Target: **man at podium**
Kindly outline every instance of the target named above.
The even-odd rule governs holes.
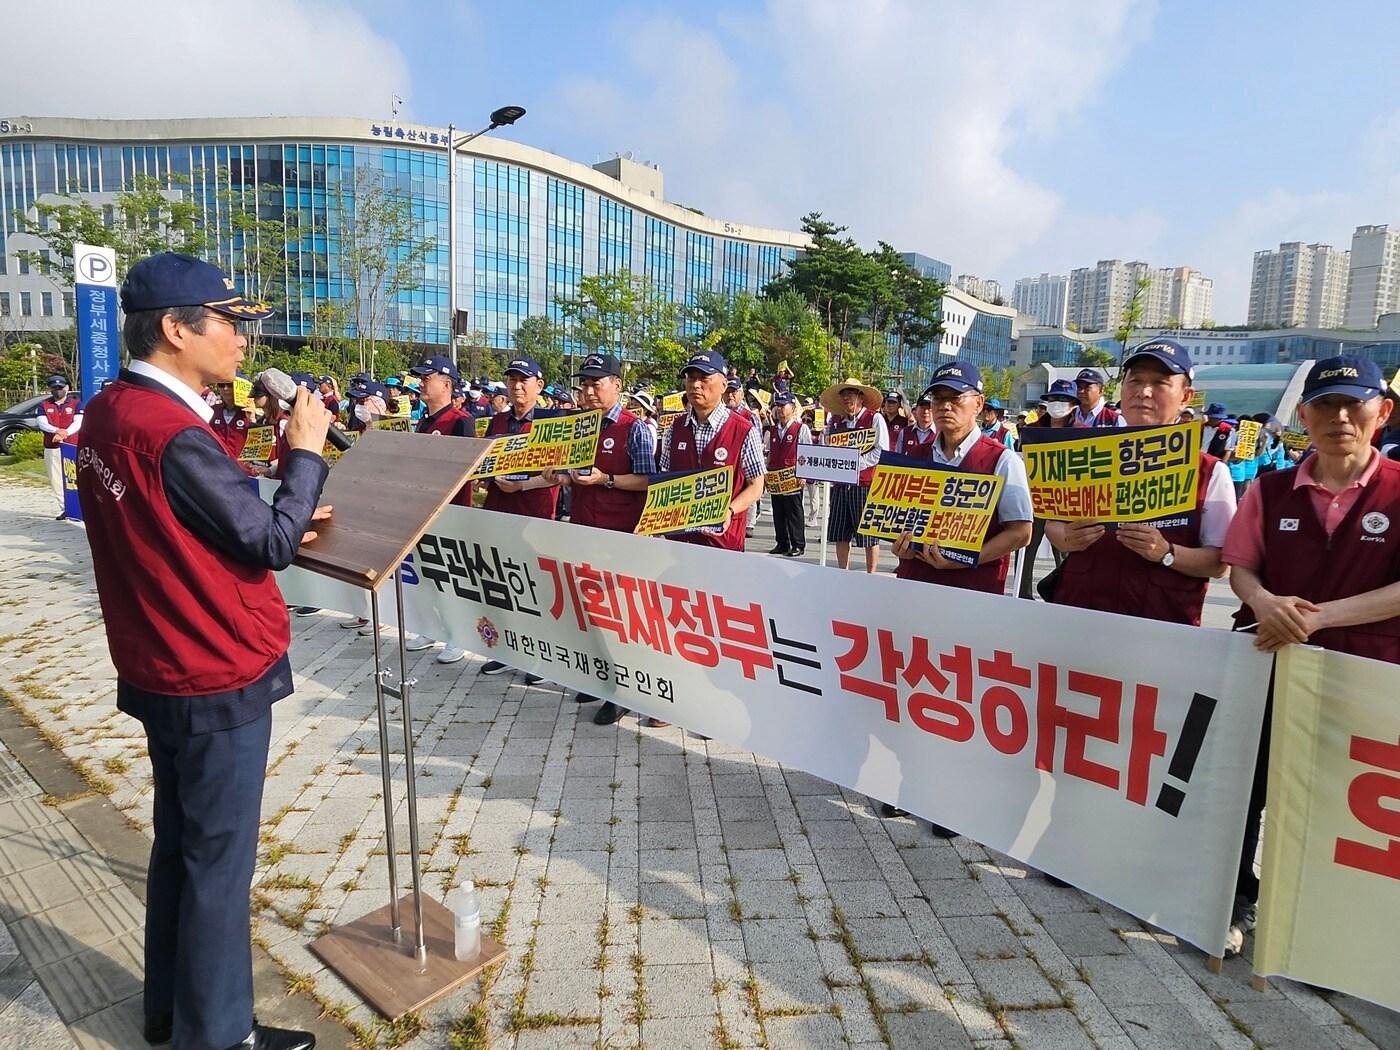
[[[327,519],[331,508],[316,506],[328,469],[320,454],[332,416],[310,389],[299,389],[284,436],[288,450],[274,503],[265,505],[209,424],[212,411],[198,391],[232,379],[247,346],[238,322],[267,318],[273,311],[240,297],[219,268],[189,256],[166,252],[135,263],[120,290],[129,367],[89,402],[78,455],[78,486],[110,653],[118,674],[117,707],[144,723],[154,778],[154,839],[148,875],[144,1002],[146,1039],[193,1050],[310,1050],[311,1034],[254,1025],[249,903],[274,702],[292,692],[288,614],[272,572],[289,565],[313,521]]]

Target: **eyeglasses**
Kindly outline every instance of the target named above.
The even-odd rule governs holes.
[[[960,402],[971,392],[965,391],[952,396],[942,395],[930,395],[929,399],[935,406],[944,405],[952,405]]]
[[[233,331],[238,332],[238,325],[237,321],[230,317],[211,310],[206,310],[204,317],[206,320],[212,319],[228,325]]]

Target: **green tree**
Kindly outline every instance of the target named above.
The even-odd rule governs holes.
[[[760,318],[759,301],[745,291],[734,295],[707,290],[699,293],[694,304],[686,308],[685,315],[701,329],[700,341],[707,347],[721,352],[727,363],[743,374],[754,368],[765,377],[772,373],[765,341],[765,331]]]
[[[1116,364],[1115,356],[1110,352],[1097,346],[1083,345],[1079,353],[1076,364],[1080,367],[1094,367],[1103,370],[1109,370]]]
[[[422,287],[427,259],[437,246],[435,238],[426,234],[426,221],[415,218],[411,196],[387,185],[383,173],[361,168],[356,175],[352,197],[341,188],[334,197],[344,279],[349,288],[347,302],[361,368],[377,375],[387,370],[376,366],[381,341],[391,337],[388,322],[405,295]],[[394,350],[394,356],[403,357],[403,350]]]
[[[585,276],[580,281],[578,291],[574,296],[557,298],[556,302],[563,317],[561,324],[566,336],[570,369],[576,348],[586,354],[601,350],[613,353],[639,373],[647,376],[671,370],[670,380],[674,380],[674,368],[689,355],[689,347],[675,336],[680,326],[681,313],[679,306],[644,276],[622,270],[616,273]]]
[[[1143,297],[1152,282],[1147,278],[1141,278],[1136,281],[1133,292],[1124,309],[1121,323],[1115,332],[1115,339],[1126,349],[1134,333],[1141,323],[1144,308]]]
[[[566,356],[563,346],[564,333],[556,322],[544,315],[534,315],[524,319],[513,335],[513,342],[517,353],[534,358],[541,366],[547,382],[563,381],[567,383],[572,375],[572,369],[566,366]]]

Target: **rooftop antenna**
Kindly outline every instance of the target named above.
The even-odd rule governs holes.
[[[399,96],[395,94],[391,96],[392,101],[391,106],[392,120],[397,122],[399,107],[403,104],[404,100]]]

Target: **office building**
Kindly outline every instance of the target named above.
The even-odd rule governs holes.
[[[419,237],[434,242],[411,282],[389,305],[381,334],[391,339],[429,345],[448,343],[448,157],[446,128],[338,118],[237,118],[121,121],[20,117],[0,143],[0,310],[9,305],[7,322],[23,329],[62,329],[72,325],[66,289],[17,260],[16,251],[42,248],[35,236],[19,232],[18,216],[64,189],[104,205],[144,174],[200,203],[206,227],[220,232],[217,260],[241,283],[247,278],[219,205],[220,190],[276,186],[262,217],[283,221],[300,236],[288,246],[285,259],[286,304],[262,328],[269,337],[309,337],[319,304],[353,302],[353,281],[344,263],[355,198],[366,178],[410,199]],[[622,156],[593,167],[488,134],[458,148],[456,155],[456,303],[467,315],[465,327],[493,348],[509,348],[516,328],[528,315],[558,314],[555,299],[575,294],[582,276],[626,270],[644,275],[675,302],[691,302],[701,290],[760,292],[808,242],[807,235],[715,219],[665,201],[662,171]]]
[[[938,259],[914,252],[901,252],[899,257],[912,267],[921,276],[935,279],[945,286],[952,283],[952,270],[951,265]]]

